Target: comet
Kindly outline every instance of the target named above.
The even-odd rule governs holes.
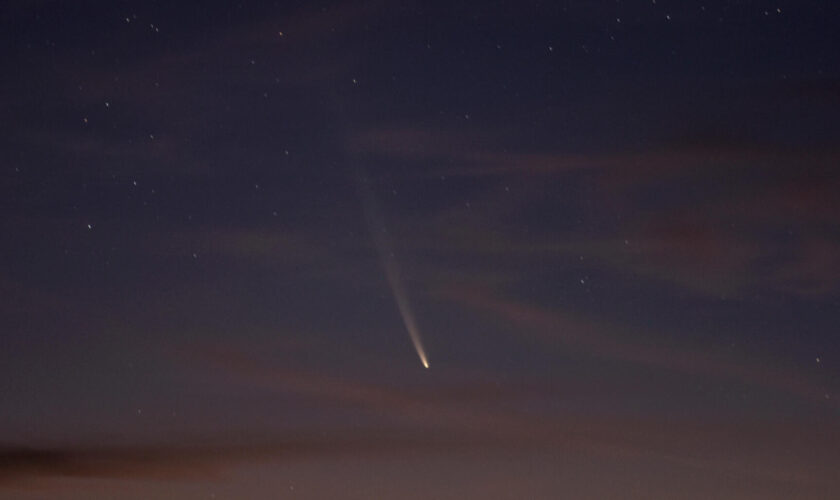
[[[366,221],[378,254],[383,266],[386,277],[404,324],[416,352],[424,368],[429,369],[429,363],[424,347],[421,334],[403,282],[399,266],[383,220],[380,214],[375,196],[364,175],[360,173],[357,177],[360,195],[363,203]]]

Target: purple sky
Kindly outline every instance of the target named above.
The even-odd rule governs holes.
[[[474,499],[840,498],[840,340],[840,67],[838,7],[818,1],[337,2],[0,1],[0,230],[0,499],[395,498]],[[401,288],[432,366],[423,369],[393,291]]]

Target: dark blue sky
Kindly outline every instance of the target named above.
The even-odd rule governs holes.
[[[70,2],[0,1],[0,230],[0,498],[685,498],[833,498],[840,494],[838,413],[840,289],[840,119],[840,7],[818,1],[314,2]],[[394,295],[404,294],[432,366],[421,366]]]

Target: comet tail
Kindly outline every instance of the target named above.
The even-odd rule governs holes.
[[[415,319],[394,253],[378,209],[374,195],[363,176],[359,174],[359,181],[360,191],[363,202],[366,219],[378,253],[383,265],[388,283],[390,287],[407,331],[419,358],[424,367],[428,369],[429,364],[422,340],[420,330]]]

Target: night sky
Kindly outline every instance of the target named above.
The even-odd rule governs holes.
[[[19,499],[807,499],[840,499],[840,39],[840,3],[808,0],[669,0],[238,2],[9,0],[0,5],[0,498]]]

